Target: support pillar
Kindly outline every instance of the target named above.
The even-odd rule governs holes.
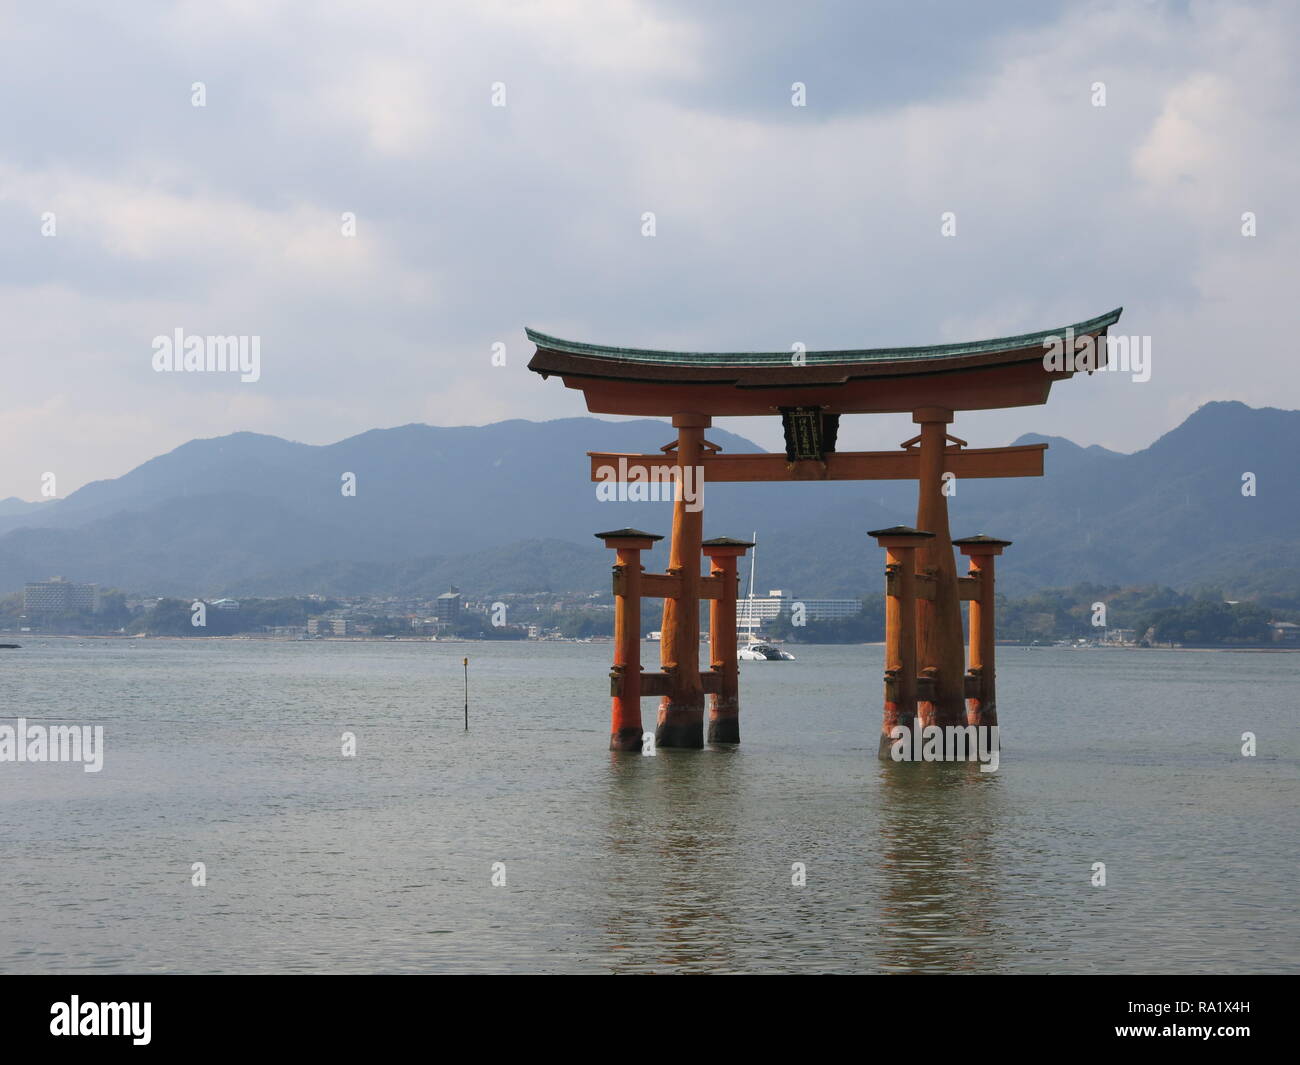
[[[738,558],[743,557],[753,543],[725,537],[705,541],[702,546],[704,555],[710,559],[710,575],[719,578],[720,586],[717,597],[710,601],[710,646],[712,671],[719,676],[717,690],[711,697],[709,712],[708,741],[712,743],[739,743],[738,650],[737,630]]]
[[[878,753],[882,759],[889,759],[894,730],[900,724],[915,732],[917,726],[918,696],[917,599],[916,566],[917,549],[933,537],[932,533],[904,526],[897,526],[868,532],[886,551],[886,629],[884,709]]]
[[[1012,542],[979,535],[954,541],[964,555],[969,556],[970,576],[976,579],[976,594],[969,604],[969,674],[970,682],[966,707],[966,723],[970,725],[996,726],[997,722],[995,680],[995,604],[994,559]]]
[[[935,585],[933,598],[920,600],[917,611],[918,651],[921,670],[934,679],[935,724],[942,727],[964,724],[964,653],[961,611],[946,500],[942,490],[948,425],[953,419],[953,412],[947,408],[931,407],[914,410],[913,421],[920,425],[919,488],[916,526],[934,534],[917,552],[917,564],[921,572],[933,575]]]
[[[677,471],[671,546],[668,572],[680,578],[678,594],[665,600],[662,628],[661,657],[663,671],[670,676],[669,694],[663,697],[657,718],[656,743],[658,747],[701,748],[704,743],[704,697],[699,668],[699,616],[703,512],[703,458],[704,430],[712,424],[709,416],[690,413],[675,414],[671,423],[679,430],[674,462]]]
[[[640,634],[642,551],[652,548],[663,537],[628,528],[595,534],[607,547],[616,550],[616,561],[613,567],[613,585],[615,603],[613,667],[611,671],[611,729],[609,749],[616,751],[640,751],[642,746]]]

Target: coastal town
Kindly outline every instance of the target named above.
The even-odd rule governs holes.
[[[467,593],[454,586],[434,597],[362,595],[336,598],[313,594],[282,598],[178,597],[138,596],[60,577],[28,583],[22,593],[0,598],[0,633],[116,637],[219,637],[292,640],[488,640],[609,641],[614,632],[614,600],[608,592],[526,592],[489,595]],[[1104,589],[1087,585],[1004,600],[997,642],[1032,647],[1232,647],[1300,650],[1300,610],[1182,594],[1166,589]],[[879,593],[859,599],[802,597],[773,588],[763,595],[743,598],[739,605],[743,627],[762,631],[765,639],[802,643],[874,643],[884,640]],[[647,604],[641,616],[641,633],[648,638],[660,628],[658,604]]]

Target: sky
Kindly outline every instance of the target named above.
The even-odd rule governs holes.
[[[595,0],[302,3],[249,0],[147,3],[0,3],[0,498],[40,499],[51,472],[58,497],[197,438],[248,430],[316,444],[407,422],[454,425],[585,415],[581,394],[528,372],[525,327],[592,343],[691,350],[777,350],[920,345],[1052,329],[1124,306],[1118,333],[1150,338],[1150,380],[1109,372],[1058,383],[1047,407],[959,414],[951,430],[974,446],[996,446],[1033,431],[1126,451],[1143,448],[1208,400],[1300,407],[1296,281],[1300,6],[1293,3],[828,3]],[[260,375],[157,372],[154,337],[183,334],[258,337]],[[914,432],[907,415],[845,417],[839,448],[891,448]],[[777,419],[725,419],[717,423],[773,449],[782,441]]]

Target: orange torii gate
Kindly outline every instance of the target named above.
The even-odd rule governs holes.
[[[563,340],[528,329],[537,348],[528,369],[582,391],[591,413],[670,417],[678,437],[655,455],[589,452],[592,481],[661,484],[666,470],[675,488],[668,574],[642,574],[638,555],[660,537],[627,528],[597,535],[619,554],[615,568],[616,624],[611,749],[636,750],[641,746],[639,699],[647,695],[661,696],[656,739],[659,746],[703,747],[704,694],[714,696],[709,737],[716,742],[738,742],[738,694],[735,688],[735,560],[750,544],[734,540],[703,541],[702,489],[705,482],[908,479],[919,482],[916,527],[873,531],[888,553],[885,714],[882,753],[890,725],[911,720],[940,726],[996,723],[993,659],[992,558],[1010,543],[980,536],[957,542],[972,561],[971,577],[957,577],[943,484],[951,478],[1042,476],[1045,445],[974,449],[947,431],[956,411],[1045,404],[1053,381],[1073,376],[1073,369],[1048,368],[1044,352],[1070,345],[1096,353],[1087,367],[1105,366],[1105,334],[1122,313],[1120,309],[1056,330],[983,341],[915,348],[785,353],[685,353],[603,346]],[[835,448],[841,414],[909,412],[921,431],[894,452],[838,452]],[[703,436],[715,416],[781,416],[787,445],[784,454],[727,454]],[[639,661],[639,602],[642,595],[664,598],[660,673],[642,674]],[[699,603],[711,599],[713,668],[705,675],[699,669]],[[972,601],[971,673],[965,673],[960,602]],[[700,574],[702,553],[715,563],[709,578]]]

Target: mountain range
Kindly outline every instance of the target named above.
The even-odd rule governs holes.
[[[610,558],[592,533],[628,525],[668,534],[670,504],[599,501],[588,478],[587,449],[654,453],[674,435],[663,421],[572,418],[545,422],[514,420],[478,427],[443,428],[417,424],[373,430],[330,445],[314,446],[247,432],[191,441],[113,480],[97,481],[51,503],[0,500],[0,595],[55,574],[143,595],[435,594],[453,583],[472,595],[538,591],[607,592]],[[1129,455],[1030,433],[1015,443],[1047,442],[1046,477],[962,482],[950,503],[953,536],[983,532],[1015,541],[999,563],[999,584],[1008,594],[1090,581],[1109,584],[1165,584],[1184,589],[1213,586],[1239,598],[1300,594],[1300,497],[1292,482],[1300,444],[1300,412],[1213,401],[1143,450]],[[781,587],[803,596],[855,596],[879,589],[884,556],[865,531],[915,519],[915,483],[909,482],[711,485],[706,489],[705,536],[759,534],[758,591]],[[706,435],[726,451],[763,451],[743,437],[715,428]],[[660,544],[646,568],[663,568],[665,547]],[[1255,495],[1242,494],[1245,473],[1255,474]],[[342,492],[346,474],[355,476],[355,496]]]

